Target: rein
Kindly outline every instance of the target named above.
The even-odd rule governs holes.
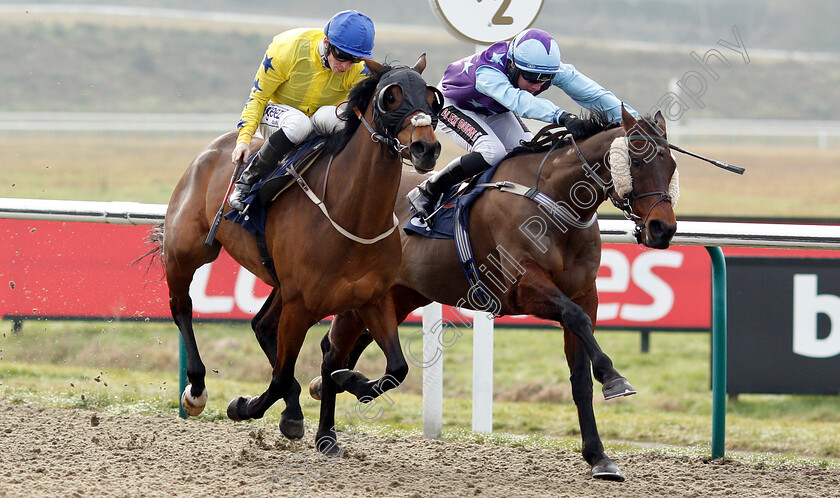
[[[631,192],[624,198],[619,198],[616,193],[613,184],[602,179],[584,157],[574,138],[568,134],[574,151],[580,161],[585,172],[595,180],[615,206],[623,213],[626,218],[635,222],[635,234],[638,239],[641,235],[641,229],[646,223],[654,208],[663,201],[671,202],[670,193],[660,190],[637,194]],[[597,212],[588,221],[582,222],[569,209],[560,206],[549,196],[539,191],[539,184],[543,168],[549,156],[559,145],[561,141],[555,140],[569,132],[563,131],[552,133],[546,132],[544,137],[535,137],[533,141],[543,140],[543,144],[550,139],[552,144],[543,157],[538,170],[534,187],[530,188],[514,182],[504,181],[478,184],[474,187],[496,188],[502,191],[522,196],[530,199],[549,210],[552,215],[569,227],[579,229],[585,229],[591,227],[597,219]],[[631,204],[634,200],[659,194],[659,199],[652,205],[644,217],[640,216],[634,212]],[[629,140],[644,140],[667,146],[669,142],[663,138],[635,134],[624,137],[629,146]]]

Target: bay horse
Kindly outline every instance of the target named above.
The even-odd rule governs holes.
[[[500,164],[489,184],[529,186],[553,200],[556,209],[547,209],[532,200],[521,188],[519,196],[503,188],[488,188],[474,203],[468,224],[476,268],[494,270],[497,282],[486,287],[492,291],[496,314],[529,315],[557,322],[564,328],[565,355],[571,374],[572,395],[578,411],[584,459],[590,464],[593,477],[621,481],[625,480],[617,465],[606,455],[597,429],[592,403],[593,388],[592,375],[601,383],[605,399],[636,393],[634,387],[616,371],[610,358],[601,349],[593,335],[598,303],[596,284],[601,254],[601,239],[595,211],[608,197],[636,223],[638,241],[649,248],[667,248],[677,228],[673,208],[678,196],[676,164],[667,144],[665,120],[658,111],[654,118],[636,119],[623,109],[621,126],[607,123],[603,116],[595,115],[586,122],[595,133],[580,143],[554,140],[554,146],[510,156]],[[456,254],[456,243],[450,239],[436,239],[402,233],[402,259],[396,284],[390,289],[398,323],[402,323],[410,312],[433,301],[472,308],[474,289],[467,281]],[[334,438],[333,424],[336,391],[347,390],[363,401],[395,386],[367,379],[360,373],[352,370],[361,352],[373,339],[381,344],[381,338],[364,333],[368,317],[356,311],[350,311],[337,315],[320,345],[324,354],[321,375],[310,384],[310,393],[321,402],[318,438]],[[403,224],[412,216],[404,195],[428,176],[405,172],[401,182],[396,210]],[[565,225],[552,217],[556,214],[565,219]]]
[[[420,74],[426,66],[425,53],[413,67],[392,67],[365,59],[372,75],[353,87],[343,112],[344,130],[328,138],[325,151],[297,181],[303,188],[291,188],[268,207],[266,215],[266,246],[277,268],[274,276],[262,263],[255,236],[236,223],[223,219],[211,246],[204,243],[218,206],[223,205],[232,170],[231,155],[237,133],[224,134],[205,147],[191,163],[172,193],[162,227],[153,238],[162,254],[169,291],[171,314],[183,338],[187,353],[187,386],[180,401],[188,415],[199,415],[206,405],[205,367],[200,357],[192,325],[192,303],[188,291],[196,269],[216,259],[223,247],[236,261],[274,289],[254,321],[261,346],[273,366],[269,389],[257,397],[235,397],[226,410],[232,420],[259,418],[281,397],[286,403],[279,428],[290,439],[304,436],[303,415],[299,403],[300,385],[294,377],[295,362],[307,330],[324,317],[353,308],[366,319],[372,335],[396,338],[397,328],[391,296],[387,292],[396,277],[401,249],[394,211],[403,158],[409,158],[417,172],[431,171],[441,150],[433,130],[442,99],[438,91],[424,82]],[[387,365],[388,374],[403,380],[408,368],[403,359]],[[324,192],[320,207],[307,195]],[[258,140],[252,143],[252,152],[262,143]]]

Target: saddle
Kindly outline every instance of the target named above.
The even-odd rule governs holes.
[[[408,235],[416,234],[432,238],[452,239],[455,235],[455,213],[459,207],[467,213],[473,203],[485,189],[477,186],[484,181],[488,181],[498,167],[495,166],[463,183],[456,184],[436,202],[434,213],[425,221],[418,215],[413,216],[403,228]]]
[[[246,215],[234,210],[229,211],[224,217],[229,220],[240,224],[248,231],[256,236],[265,235],[265,228],[266,208],[294,183],[294,176],[289,172],[290,166],[300,175],[311,166],[324,150],[326,138],[318,136],[303,143],[295,149],[282,160],[271,174],[257,182],[252,188],[244,203],[249,206]]]
[[[267,206],[277,199],[281,194],[293,184],[295,178],[289,171],[290,164],[296,170],[298,174],[302,174],[312,165],[322,152],[326,141],[325,137],[317,137],[303,143],[280,161],[274,171],[263,181],[256,184],[252,187],[251,194],[258,190],[258,197],[261,204]]]

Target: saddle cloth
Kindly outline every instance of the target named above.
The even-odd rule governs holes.
[[[413,216],[402,229],[409,235],[416,234],[432,238],[451,239],[455,237],[455,211],[460,211],[463,218],[462,225],[466,230],[470,208],[485,189],[485,187],[474,188],[474,185],[489,182],[498,167],[494,166],[471,180],[459,196],[462,184],[454,186],[444,197],[445,203],[436,214],[432,220],[432,226],[428,226],[419,215]]]
[[[449,202],[452,196],[457,194],[460,185],[454,187],[446,197],[448,203],[434,217],[432,227],[428,227],[419,216],[413,216],[404,227],[407,234],[418,234],[433,238],[454,239],[458,258],[467,280],[473,290],[472,295],[471,307],[499,315],[499,306],[481,279],[473,256],[468,229],[468,222],[471,207],[485,189],[485,187],[473,187],[473,185],[488,183],[497,169],[494,166],[470,182],[464,193],[458,196],[453,202]]]

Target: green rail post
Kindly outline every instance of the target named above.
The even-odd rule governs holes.
[[[720,247],[707,247],[706,248],[710,255],[712,266],[712,380],[713,402],[711,459],[724,458],[725,436],[726,392],[727,327],[727,316],[726,303],[727,299],[726,278],[726,267],[723,252]]]
[[[187,384],[187,375],[186,371],[187,359],[187,354],[183,338],[179,332],[179,389],[178,393],[179,411],[179,416],[184,419],[188,418],[188,415],[185,411],[181,403],[181,393],[183,393]]]

